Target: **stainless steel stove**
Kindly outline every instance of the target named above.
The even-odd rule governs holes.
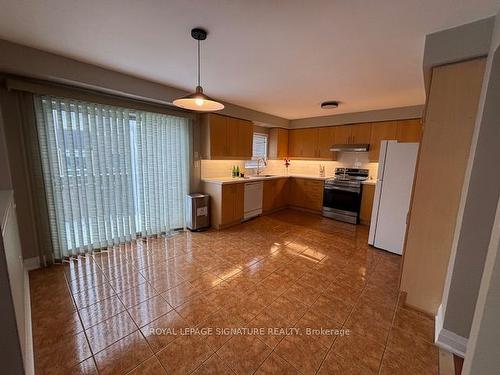
[[[367,169],[347,168],[335,168],[335,177],[325,180],[323,199],[323,216],[342,221],[348,222],[354,224],[358,223],[361,198],[361,182],[367,179],[369,172]]]

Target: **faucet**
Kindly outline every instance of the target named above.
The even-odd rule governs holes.
[[[265,167],[266,165],[267,167],[267,163],[265,159],[266,158],[260,157],[257,160],[257,173],[256,171],[257,176],[259,176],[261,172],[260,167],[260,162],[262,161]]]

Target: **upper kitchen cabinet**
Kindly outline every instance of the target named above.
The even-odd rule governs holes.
[[[372,125],[369,151],[368,155],[369,161],[373,162],[377,162],[379,159],[380,145],[383,140],[397,140],[397,121],[386,121],[384,122],[377,122]]]
[[[252,155],[253,130],[253,126],[250,121],[214,114],[205,114],[201,116],[201,143],[203,158],[212,159],[251,159]]]
[[[372,124],[370,123],[363,123],[359,124],[336,126],[332,127],[334,134],[334,142],[332,143],[345,145],[350,144],[369,144],[370,140]],[[337,159],[339,154],[338,152],[332,152],[332,159]]]
[[[324,159],[333,159],[333,152],[329,150],[333,144],[336,143],[335,138],[335,131],[334,127],[325,127],[318,129],[318,148],[317,152],[319,158]]]
[[[420,142],[422,132],[421,119],[411,119],[409,120],[388,121],[373,123],[372,126],[369,153],[369,160],[372,162],[377,162],[379,158],[380,144],[382,140],[396,140],[399,142]]]
[[[333,127],[324,127],[320,128],[293,129],[289,131],[289,146],[288,153],[290,157],[295,158],[320,159],[325,159],[332,160],[333,154],[330,150],[330,148],[335,141],[335,131]]]
[[[335,134],[335,144],[367,144],[370,142],[370,138],[372,125],[371,123],[362,123],[360,124],[347,125],[337,126],[333,127]]]
[[[289,131],[289,156],[297,158],[319,158],[318,153],[318,128],[308,128],[304,129],[294,129]]]
[[[350,125],[351,131],[351,141],[348,143],[355,144],[369,144],[370,142],[372,128],[372,124],[370,123],[364,123],[360,124]]]
[[[351,135],[351,126],[347,125],[343,125],[345,126],[336,126],[334,132],[335,130],[335,138],[334,143],[337,144],[348,144],[350,143]]]
[[[289,134],[287,129],[279,128],[271,128],[269,131],[269,159],[281,159],[287,157],[289,152],[288,153]]]
[[[422,124],[421,119],[412,119],[408,120],[403,120],[397,121],[397,132],[396,139],[400,142],[420,142],[422,135]]]
[[[235,121],[235,125],[237,129],[237,135],[236,142],[233,141],[233,138],[230,138],[230,144],[234,143],[238,146],[231,154],[230,156],[235,156],[239,158],[246,159],[252,159],[253,139],[253,125],[251,121],[244,120],[240,119],[232,119],[237,121]],[[231,127],[231,121],[229,125]]]

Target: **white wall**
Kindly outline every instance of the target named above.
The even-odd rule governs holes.
[[[476,193],[482,194],[473,201],[479,206],[487,202],[489,207],[495,207],[496,211],[491,228],[491,235],[476,303],[464,365],[462,374],[498,374],[500,370],[500,326],[499,321],[500,311],[500,177],[497,166],[492,174],[496,177],[492,180],[496,185],[496,200],[491,196],[484,196],[482,191],[476,190]],[[500,108],[498,104],[500,99],[500,13],[496,17],[495,28],[493,32],[490,59],[487,78],[488,86],[484,101],[484,105],[481,120],[481,130],[477,147],[473,170],[486,172],[489,159],[500,161],[498,150],[500,143]],[[483,135],[485,139],[481,142]]]
[[[495,215],[496,205],[500,191],[500,173],[498,173],[498,162],[500,158],[500,128],[498,120],[500,116],[498,104],[500,100],[500,62],[496,51],[493,47],[489,54],[476,124],[462,196],[448,272],[443,295],[442,312],[443,329],[466,339],[469,335],[479,290]],[[497,21],[495,33],[500,29]]]

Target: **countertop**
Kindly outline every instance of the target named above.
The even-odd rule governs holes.
[[[374,179],[370,179],[372,180],[365,180],[361,182],[362,184],[369,185],[376,185],[376,180]]]
[[[224,177],[206,178],[202,178],[201,181],[207,183],[221,184],[221,185],[225,184],[244,183],[257,181],[261,181],[273,179],[288,178],[292,177],[293,178],[301,178],[319,180],[323,181],[327,179],[333,177],[331,176],[322,177],[318,176],[310,175],[290,174],[292,175],[275,175],[268,177],[261,177],[241,178]]]

